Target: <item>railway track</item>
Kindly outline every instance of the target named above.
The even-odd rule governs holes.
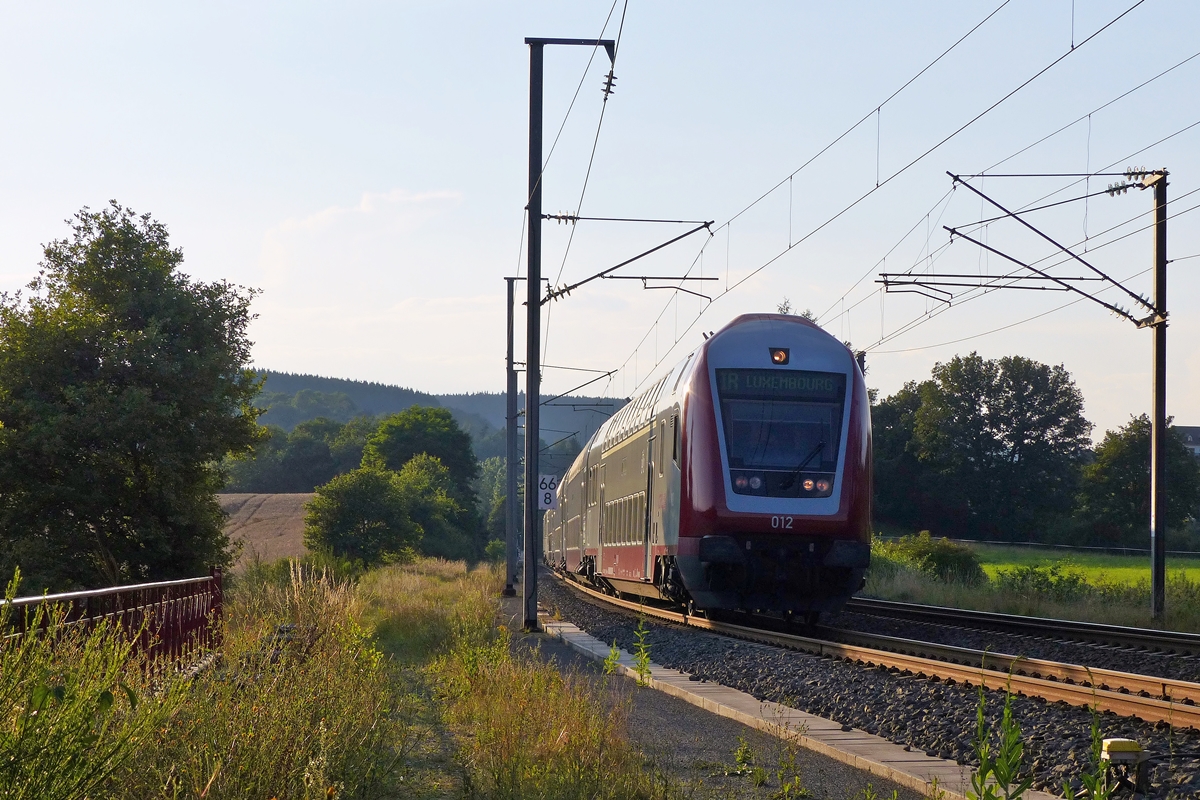
[[[607,595],[567,579],[563,581],[570,589],[598,603],[612,605],[650,617],[753,642],[884,668],[928,678],[996,688],[1008,684],[1014,693],[1077,706],[1095,706],[1097,710],[1200,730],[1200,684],[1022,657],[839,629],[817,629],[823,638],[704,618]]]
[[[1192,655],[1200,655],[1200,634],[1126,627],[1096,623],[1033,617],[932,606],[868,598],[853,598],[845,605],[845,611],[937,624],[991,630],[1075,643],[1081,642],[1145,650],[1150,652]]]

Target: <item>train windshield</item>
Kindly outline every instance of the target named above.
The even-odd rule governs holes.
[[[846,391],[846,375],[837,373],[772,369],[716,369],[717,383],[732,488],[738,494],[784,497],[825,497],[831,494],[838,461],[841,428]]]

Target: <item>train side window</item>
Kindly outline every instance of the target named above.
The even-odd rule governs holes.
[[[622,525],[621,514],[622,508],[620,499],[613,502],[613,526],[611,536],[612,543],[618,544],[622,541],[621,530],[621,523]]]
[[[673,460],[677,465],[679,462],[680,438],[679,423],[679,419],[677,414],[672,416],[671,423],[673,438]]]
[[[666,423],[663,419],[659,424],[659,434],[657,438],[657,445],[655,461],[657,465],[657,472],[659,477],[663,477],[665,470],[665,450],[667,438],[666,435]]]
[[[630,542],[634,541],[634,498],[629,498],[629,503],[625,503],[625,517],[629,520],[625,524],[625,541]]]

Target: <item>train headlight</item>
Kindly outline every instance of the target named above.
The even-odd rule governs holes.
[[[811,479],[805,479],[803,482],[803,487],[805,491],[811,491],[814,486],[814,481]]]
[[[772,363],[776,365],[785,365],[789,363],[790,359],[790,352],[789,348],[770,348],[770,354]]]
[[[763,485],[763,481],[762,478],[756,475],[757,476],[752,476],[749,480],[749,485],[751,489],[756,490],[760,489]]]
[[[821,479],[816,482],[816,488],[821,492],[827,492],[830,488],[830,481],[823,479]]]
[[[749,483],[747,478],[743,475],[739,475],[734,479],[734,484],[737,489],[745,489]]]

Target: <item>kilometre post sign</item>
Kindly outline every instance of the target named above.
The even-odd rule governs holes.
[[[558,509],[558,504],[556,490],[559,478],[554,475],[539,475],[538,494],[538,508],[542,510]]]

